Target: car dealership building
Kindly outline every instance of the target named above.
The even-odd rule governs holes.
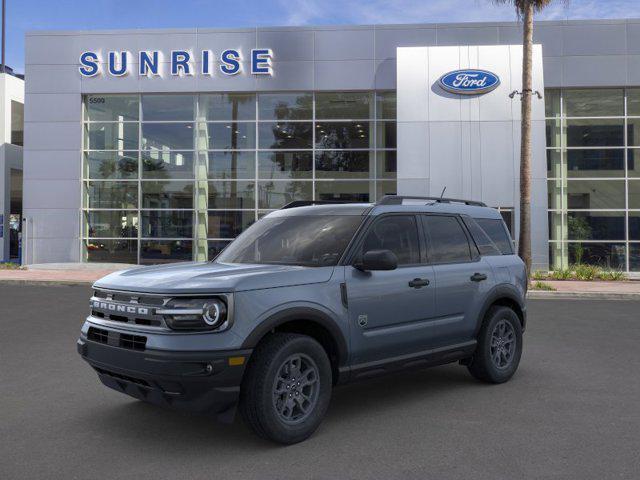
[[[280,28],[98,31],[34,31],[26,36],[23,244],[24,263],[71,262],[116,262],[150,264],[170,261],[210,259],[255,220],[293,200],[375,201],[385,194],[432,195],[472,199],[500,209],[512,233],[517,237],[520,151],[521,27],[515,23],[481,23]],[[634,272],[640,271],[640,20],[537,22],[534,41],[532,109],[532,243],[534,268],[562,267],[581,262]],[[484,82],[483,71],[498,79],[492,87],[459,93],[439,79],[460,69],[463,90],[466,75]]]

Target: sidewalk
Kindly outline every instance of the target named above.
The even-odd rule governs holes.
[[[615,299],[640,300],[640,281],[635,280],[614,282],[600,281],[558,281],[546,280],[541,283],[549,285],[555,289],[555,291],[529,290],[528,298],[566,298]]]
[[[44,264],[32,265],[23,270],[0,270],[0,285],[3,283],[33,284],[72,285],[89,285],[108,274],[121,270],[135,267],[135,265],[119,264],[91,264],[69,263],[62,263],[60,264]]]

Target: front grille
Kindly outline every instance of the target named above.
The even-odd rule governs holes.
[[[145,350],[147,337],[134,335],[124,334],[120,334],[119,343],[120,347],[135,350]]]
[[[145,296],[132,293],[118,293],[101,290],[95,290],[91,301],[91,316],[124,324],[126,324],[167,329],[163,316],[155,314],[156,309],[162,308],[169,299],[157,296]]]
[[[87,336],[88,340],[103,344],[107,344],[113,346],[119,346],[119,347],[131,350],[144,351],[146,348],[147,337],[139,335],[133,335],[115,332],[97,328],[95,327],[90,327]]]
[[[89,340],[94,341],[99,343],[108,344],[108,337],[109,333],[107,330],[99,329],[94,327],[90,327],[88,331],[88,335],[87,336]]]

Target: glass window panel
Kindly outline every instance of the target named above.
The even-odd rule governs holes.
[[[506,225],[510,235],[513,239],[514,223],[514,219],[513,210],[509,209],[510,210],[500,210],[500,213],[505,224]]]
[[[570,180],[567,183],[567,195],[568,209],[625,209],[625,180]]]
[[[316,124],[316,148],[323,149],[342,149],[373,148],[373,139],[370,133],[370,126],[369,122],[322,122]]]
[[[640,241],[640,212],[629,212],[629,240],[633,240]]]
[[[255,177],[255,152],[249,152],[229,151],[223,152],[199,152],[201,164],[207,165],[208,174],[209,178],[216,179],[251,179]]]
[[[138,244],[137,240],[99,240],[93,239],[84,241],[84,245],[86,252],[88,262],[109,263],[116,263],[137,264],[137,256]]]
[[[377,119],[388,119],[395,120],[397,116],[396,106],[397,102],[397,96],[395,91],[391,91],[387,92],[377,92],[376,96],[377,106]]]
[[[168,95],[142,95],[142,116],[144,121],[193,121],[195,117],[194,109],[195,99],[193,95],[172,94]]]
[[[318,92],[316,95],[316,119],[368,119],[373,118],[373,108],[372,93],[368,92]]]
[[[566,151],[567,161],[567,173],[569,177],[625,177],[624,159],[625,153],[624,149],[599,149],[575,150],[571,149]]]
[[[259,149],[308,149],[312,148],[312,123],[292,122],[263,122],[259,124]]]
[[[627,160],[628,164],[627,168],[629,177],[640,177],[640,149],[627,149]]]
[[[138,178],[138,156],[137,152],[99,152],[93,151],[84,153],[85,165],[85,174],[86,178],[95,179],[133,179]]]
[[[632,116],[640,116],[640,88],[631,88],[626,90],[627,100],[627,115]]]
[[[628,200],[630,209],[640,209],[640,180],[629,180],[628,184],[629,196]]]
[[[377,148],[397,148],[397,133],[396,122],[377,122],[376,125],[377,130],[376,134],[376,138]]]
[[[562,175],[562,157],[561,150],[557,150],[547,149],[547,178],[560,178]]]
[[[313,117],[313,97],[311,93],[270,93],[268,94],[260,94],[258,98],[259,118],[262,120],[311,120]]]
[[[259,184],[259,202],[258,207],[262,209],[276,209],[280,208],[286,204],[296,200],[311,200],[313,196],[312,191],[312,182],[308,181],[271,181],[265,182],[261,181]]]
[[[140,260],[141,264],[146,265],[158,264],[192,260],[192,241],[180,240],[147,240],[141,242]]]
[[[372,201],[375,194],[375,182],[361,181],[316,181],[316,199],[321,200],[355,202],[367,202]]]
[[[133,238],[137,238],[138,234],[138,215],[137,211],[88,211],[84,213],[85,217],[86,236],[93,238],[117,238],[122,237]]]
[[[625,223],[625,216],[624,212],[568,212],[567,217],[568,240],[626,240]]]
[[[217,211],[210,211],[208,214],[208,229],[207,236],[210,238],[227,238],[231,239],[237,236],[255,221],[255,215],[253,211],[227,211],[223,212]]]
[[[91,181],[86,183],[87,187],[87,208],[110,209],[134,209],[138,208],[138,183],[135,181],[124,182],[116,181]]]
[[[562,122],[559,118],[554,120],[546,120],[545,124],[546,126],[546,139],[547,147],[553,147],[558,148],[562,146]]]
[[[209,184],[209,192],[208,203],[210,209],[255,209],[255,185],[253,182],[231,181],[211,181]]]
[[[316,178],[369,178],[374,176],[373,167],[373,159],[374,153],[365,151],[324,151],[316,153]]]
[[[545,99],[544,97],[545,105],[545,117],[558,117],[561,115],[560,108],[560,90],[556,89],[549,89],[545,91]]]
[[[627,146],[640,146],[640,118],[627,118]]]
[[[231,120],[255,120],[256,116],[255,98],[255,94],[245,93],[218,93],[216,94],[201,94],[199,97],[199,119],[206,121]]]
[[[566,224],[566,214],[555,212],[548,212],[549,230],[549,236],[550,240],[566,240],[566,231],[563,227],[563,216],[565,221],[564,224]]]
[[[142,148],[149,150],[153,149],[160,150],[194,150],[194,124],[190,123],[142,123]]]
[[[193,234],[193,212],[189,211],[141,211],[142,224],[141,231],[142,237],[149,238],[191,238]]]
[[[151,150],[142,152],[142,156],[143,178],[152,179],[194,179],[194,152],[167,150]]]
[[[85,125],[85,148],[92,150],[138,150],[138,123],[90,123]]]
[[[10,143],[19,146],[24,146],[24,104],[14,100],[10,100],[10,124],[11,129],[10,134]]]
[[[376,200],[380,199],[386,195],[397,195],[397,181],[386,181],[376,181]]]
[[[570,117],[588,117],[611,116],[624,116],[624,94],[622,89],[565,89],[563,92],[563,103],[565,116]]]
[[[580,120],[566,120],[566,145],[569,147],[574,147],[591,146],[595,147],[614,146],[624,146],[624,119],[582,119]]]
[[[208,257],[209,261],[214,260],[224,248],[231,243],[231,241],[215,240],[208,240]]]
[[[384,178],[395,179],[397,176],[397,151],[376,151],[377,161],[377,178]]]
[[[424,216],[424,231],[429,240],[428,244],[429,248],[429,263],[459,263],[471,261],[471,252],[469,242],[466,234],[462,226],[456,217],[446,216]]]
[[[139,118],[139,100],[137,95],[87,95],[85,98],[85,108],[87,121],[137,121]]]
[[[583,264],[596,265],[609,270],[626,270],[626,248],[625,244],[619,243],[568,243],[569,265]]]
[[[224,150],[251,149],[255,149],[255,123],[230,123],[216,123],[200,124],[199,133],[201,138],[198,146],[211,150]]]
[[[556,210],[562,209],[564,204],[563,199],[562,189],[563,183],[567,182],[560,179],[555,180],[548,180],[548,208]]]
[[[294,152],[260,152],[258,157],[259,165],[259,179],[294,179],[311,178],[313,169],[313,154],[310,152]]]
[[[194,183],[182,181],[142,181],[142,208],[167,209],[188,209],[193,208],[193,193]]]
[[[360,261],[361,256],[370,251],[384,249],[393,252],[397,258],[398,265],[408,265],[420,263],[420,244],[415,216],[409,215],[399,216],[395,215],[378,219],[366,233],[357,261]]]
[[[629,246],[629,270],[633,272],[640,272],[640,243],[630,243]]]

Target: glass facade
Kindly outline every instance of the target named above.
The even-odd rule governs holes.
[[[546,95],[547,163],[550,246],[550,268],[556,269],[579,263],[594,264],[604,268],[636,272],[640,270],[640,148],[640,89],[577,89],[547,90]]]
[[[88,95],[84,97],[82,248],[85,261],[153,264],[174,261],[211,259],[234,238],[261,216],[294,200],[314,200],[374,201],[382,195],[396,193],[396,130],[395,91],[375,92],[328,92],[238,93],[114,95]]]

